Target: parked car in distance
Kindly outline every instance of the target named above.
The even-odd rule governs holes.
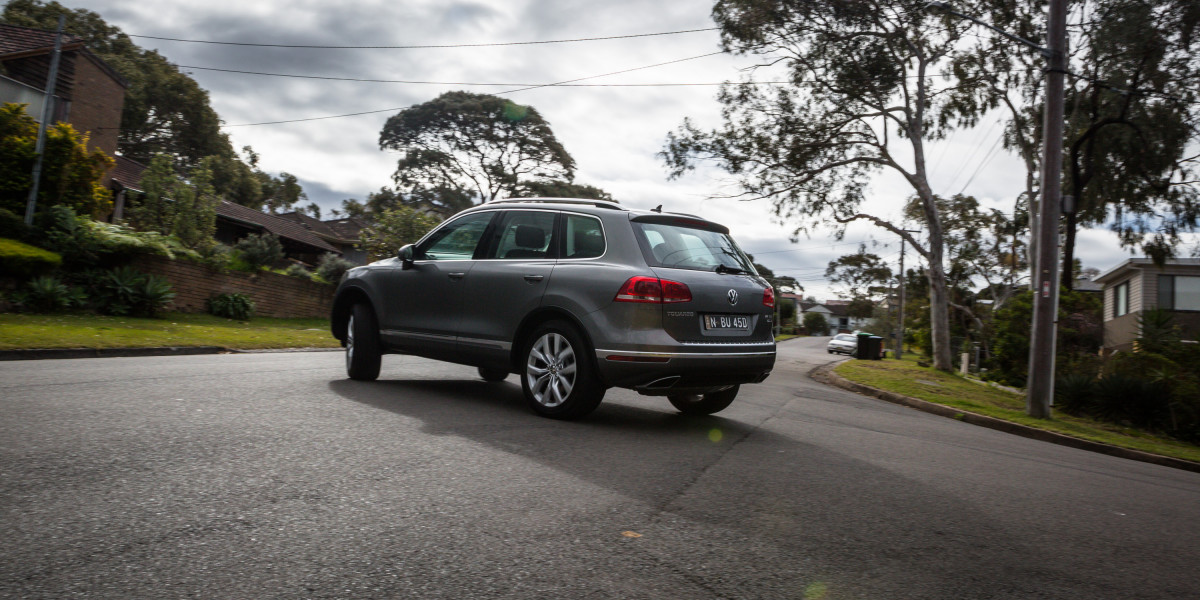
[[[523,199],[489,202],[452,216],[417,242],[399,249],[398,256],[346,271],[335,294],[331,323],[332,334],[344,344],[348,376],[362,381],[378,378],[382,354],[412,354],[476,367],[483,380],[498,382],[517,372],[529,407],[542,416],[565,419],[582,417],[597,408],[608,387],[628,388],[645,395],[663,396],[683,414],[712,414],[730,406],[742,385],[764,381],[776,360],[772,331],[774,293],[723,226],[696,216],[630,209],[613,202],[565,199]]]
[[[856,351],[858,342],[857,336],[850,334],[837,334],[827,343],[827,352],[831,354],[836,353],[849,355],[853,355]]]

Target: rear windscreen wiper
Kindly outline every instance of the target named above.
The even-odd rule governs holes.
[[[714,271],[718,273],[737,274],[744,274],[749,272],[739,268],[734,267],[730,267],[723,264],[718,264]]]

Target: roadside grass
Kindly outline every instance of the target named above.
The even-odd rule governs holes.
[[[115,317],[80,314],[37,315],[2,313],[0,317],[0,350],[48,348],[126,348],[172,346],[217,346],[241,350],[323,347],[338,347],[340,343],[329,333],[329,322],[325,319],[286,319],[257,317],[249,321],[237,321],[204,314],[166,313],[160,318]]]
[[[1059,411],[1052,411],[1052,419],[1036,419],[1026,415],[1024,396],[954,374],[945,373],[917,365],[915,355],[906,355],[899,361],[892,359],[876,361],[849,360],[835,368],[835,372],[848,380],[871,387],[974,413],[1087,440],[1196,462],[1200,462],[1200,447],[1171,438],[1119,425],[1068,415]]]

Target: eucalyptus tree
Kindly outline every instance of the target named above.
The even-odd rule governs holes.
[[[960,83],[949,67],[968,25],[929,11],[925,0],[819,0],[805,3],[785,0],[718,0],[712,11],[726,52],[758,58],[758,66],[737,83],[726,83],[719,94],[724,124],[707,132],[689,120],[669,136],[662,155],[673,177],[679,177],[702,161],[711,161],[729,173],[740,190],[731,197],[771,200],[776,217],[793,227],[792,238],[829,223],[839,238],[850,222],[868,221],[908,241],[924,260],[929,284],[933,364],[940,370],[952,370],[942,216],[927,171],[927,145],[946,136],[972,108],[953,95]],[[880,169],[899,174],[918,198],[925,240],[917,240],[893,215],[869,213],[863,209],[867,186]],[[786,84],[776,87],[756,84],[756,71],[786,78]],[[965,10],[983,1],[969,0]]]
[[[523,186],[535,181],[558,180],[569,182],[574,178],[575,162],[555,136],[548,123],[537,110],[496,96],[455,91],[402,110],[388,119],[381,132],[379,142],[381,148],[402,153],[393,177],[398,195],[403,203],[448,216],[472,205],[497,199],[501,195],[520,196]]]
[[[1072,0],[1068,26],[1071,51],[1066,91],[1063,193],[1075,197],[1076,212],[1064,215],[1063,284],[1073,283],[1075,234],[1078,228],[1108,224],[1125,247],[1137,247],[1158,260],[1171,255],[1181,232],[1195,229],[1197,218],[1200,114],[1200,5],[1194,0]],[[965,119],[975,118],[983,110],[1000,107],[1007,114],[1006,146],[1022,155],[1027,171],[1024,198],[1032,202],[1037,196],[1041,111],[1044,100],[1042,61],[1037,54],[996,35],[986,34],[971,38],[965,50],[956,55],[954,70],[965,84],[958,89],[955,97]],[[1016,0],[1000,0],[980,6],[974,15],[1001,29],[1039,43],[1046,25],[1041,5]]]

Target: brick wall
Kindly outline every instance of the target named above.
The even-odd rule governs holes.
[[[243,293],[255,301],[257,316],[274,317],[311,317],[328,318],[331,310],[334,286],[323,284],[263,271],[257,274],[216,272],[202,265],[181,260],[173,261],[158,256],[143,256],[134,261],[133,266],[144,272],[165,277],[173,285],[176,297],[168,309],[183,312],[205,312],[205,302],[209,297],[223,293]]]
[[[125,91],[124,87],[101,68],[83,56],[76,56],[75,91],[72,99],[71,114],[69,120],[79,131],[87,132],[90,136],[89,144],[90,148],[99,148],[111,157],[116,153]]]

